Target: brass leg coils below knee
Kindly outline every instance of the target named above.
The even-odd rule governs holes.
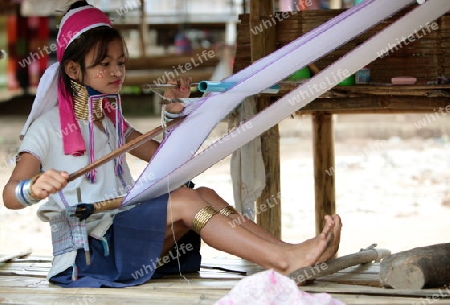
[[[198,234],[200,234],[200,232],[213,216],[219,213],[211,206],[206,206],[198,211],[193,220],[192,225],[192,230],[196,232]]]

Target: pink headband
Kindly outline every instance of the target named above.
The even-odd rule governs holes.
[[[90,29],[102,26],[106,26],[111,27],[111,22],[107,15],[97,8],[90,6],[86,6],[71,10],[62,18],[57,37],[57,57],[58,61],[61,61],[65,50],[69,44],[83,33]]]
[[[91,6],[84,6],[70,11],[64,16],[61,22],[57,38],[57,59],[60,62],[68,45],[85,32],[96,27],[105,26],[111,27],[111,23],[108,17],[100,10]],[[68,126],[79,126],[73,110],[73,103],[72,98],[66,89],[61,79],[59,79],[57,88],[58,104],[59,108],[61,128],[64,147],[64,153],[67,155],[72,155],[76,156],[83,155],[86,150],[86,146],[79,128],[73,132],[65,132]],[[116,117],[108,100],[105,99],[103,106],[104,112],[115,125],[116,123]],[[128,125],[124,122],[121,130],[125,131]]]

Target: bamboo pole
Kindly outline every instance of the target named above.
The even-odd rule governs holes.
[[[257,214],[257,222],[277,238],[281,238],[281,205],[279,196],[280,192],[280,168],[279,145],[279,133],[278,124],[261,135],[261,149],[265,167],[266,175],[266,186],[257,202],[257,211],[265,211]],[[250,32],[251,54],[251,60],[253,62],[275,51],[276,47],[276,24],[271,24],[271,26],[263,26],[264,30],[256,35]],[[270,19],[274,12],[274,5],[273,0],[259,1],[261,0],[250,0],[250,29],[263,24],[270,24]],[[257,96],[256,99],[258,112],[270,105],[270,98],[266,96]],[[266,210],[267,203],[270,203],[271,208]],[[276,197],[278,202],[273,202]],[[264,209],[260,208],[264,205]]]

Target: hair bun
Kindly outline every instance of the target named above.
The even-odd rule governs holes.
[[[67,11],[67,12],[73,9],[79,8],[85,6],[89,6],[90,4],[83,0],[84,1],[76,1],[70,5],[70,6]]]

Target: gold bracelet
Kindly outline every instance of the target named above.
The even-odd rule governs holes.
[[[206,206],[198,211],[193,220],[192,225],[192,230],[199,234],[200,234],[200,232],[209,221],[214,215],[218,214],[218,212],[211,206]]]
[[[238,211],[232,206],[228,206],[226,207],[221,209],[219,212],[221,214],[228,217],[229,215],[234,214],[238,214]]]

